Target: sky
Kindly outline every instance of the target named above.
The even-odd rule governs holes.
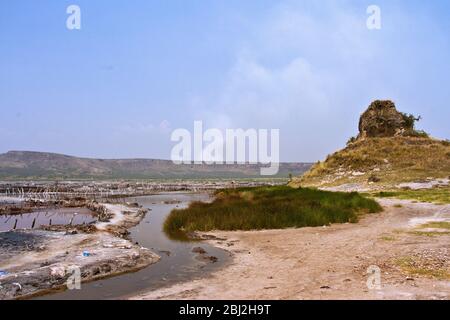
[[[280,161],[316,161],[344,146],[349,137],[356,135],[359,116],[374,99],[392,99],[400,111],[423,116],[417,127],[438,138],[450,138],[449,120],[450,116],[450,1],[390,0],[353,1],[247,0],[144,0],[122,1],[92,0],[18,0],[12,1],[0,0],[0,152],[23,150],[53,152],[85,157],[106,158],[169,158],[174,143],[170,141],[171,132],[179,127],[193,130],[194,120],[202,120],[205,128],[280,129]],[[66,8],[74,3],[81,9],[81,30],[68,30]],[[381,30],[369,30],[366,25],[368,5],[377,5],[381,11]]]

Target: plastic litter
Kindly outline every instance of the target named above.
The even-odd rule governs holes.
[[[22,289],[22,285],[21,284],[16,282],[17,283],[13,283],[13,285],[18,287],[18,291],[21,291]]]
[[[3,276],[5,276],[9,274],[7,273],[9,272],[0,270],[0,277]]]
[[[91,253],[87,251],[83,251],[83,255],[84,257],[88,257],[91,256]]]

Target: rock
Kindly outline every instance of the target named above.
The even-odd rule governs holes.
[[[92,275],[96,276],[97,275],[101,273],[100,268],[98,267],[94,267],[92,270]]]
[[[162,201],[162,204],[180,204],[181,202],[181,201],[174,199],[172,200],[170,200]]]
[[[368,182],[376,183],[381,181],[381,179],[375,175],[371,175],[368,179]]]
[[[128,201],[127,205],[131,207],[138,208],[141,206],[137,203],[135,202],[133,203],[129,203]]]
[[[212,263],[216,263],[218,260],[218,258],[214,256],[209,256],[208,258]]]
[[[140,258],[140,254],[136,253],[133,253],[132,256],[133,261],[134,260],[138,260]]]
[[[101,269],[103,273],[107,273],[111,272],[112,268],[109,264],[103,264],[101,267]]]
[[[170,256],[171,254],[171,252],[166,250],[160,250],[159,253],[164,254],[167,256]]]
[[[359,123],[359,133],[358,138],[375,137],[388,137],[404,135],[410,135],[415,132],[414,127],[414,122],[419,120],[410,115],[407,115],[396,110],[394,102],[387,100],[377,100],[372,102],[366,111],[361,115]]]
[[[66,273],[65,268],[64,266],[59,265],[50,268],[50,272],[51,276],[60,278],[64,277],[65,273]]]
[[[195,253],[202,254],[206,254],[206,252],[203,248],[199,247],[196,247],[192,249],[192,252]]]

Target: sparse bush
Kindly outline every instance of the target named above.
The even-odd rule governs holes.
[[[401,113],[402,117],[403,117],[404,125],[405,127],[411,129],[409,130],[414,131],[415,125],[416,122],[421,120],[421,116],[415,117],[415,116],[411,114]]]
[[[429,134],[422,130],[414,130],[412,131],[407,135],[411,137],[425,138],[429,138]]]
[[[346,144],[349,145],[355,142],[357,139],[356,137],[353,137],[349,138],[349,139]]]

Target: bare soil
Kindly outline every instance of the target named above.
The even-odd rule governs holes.
[[[217,238],[209,242],[229,251],[234,258],[232,264],[205,278],[178,284],[134,297],[133,299],[336,299],[450,299],[450,235],[445,232],[417,232],[419,225],[431,221],[450,221],[450,205],[437,205],[381,198],[380,202],[385,209],[383,213],[367,215],[356,224],[333,225],[328,227],[276,230],[241,232],[215,232],[204,235]],[[369,288],[367,284],[369,278],[368,269],[371,265],[381,269],[381,288]]]

